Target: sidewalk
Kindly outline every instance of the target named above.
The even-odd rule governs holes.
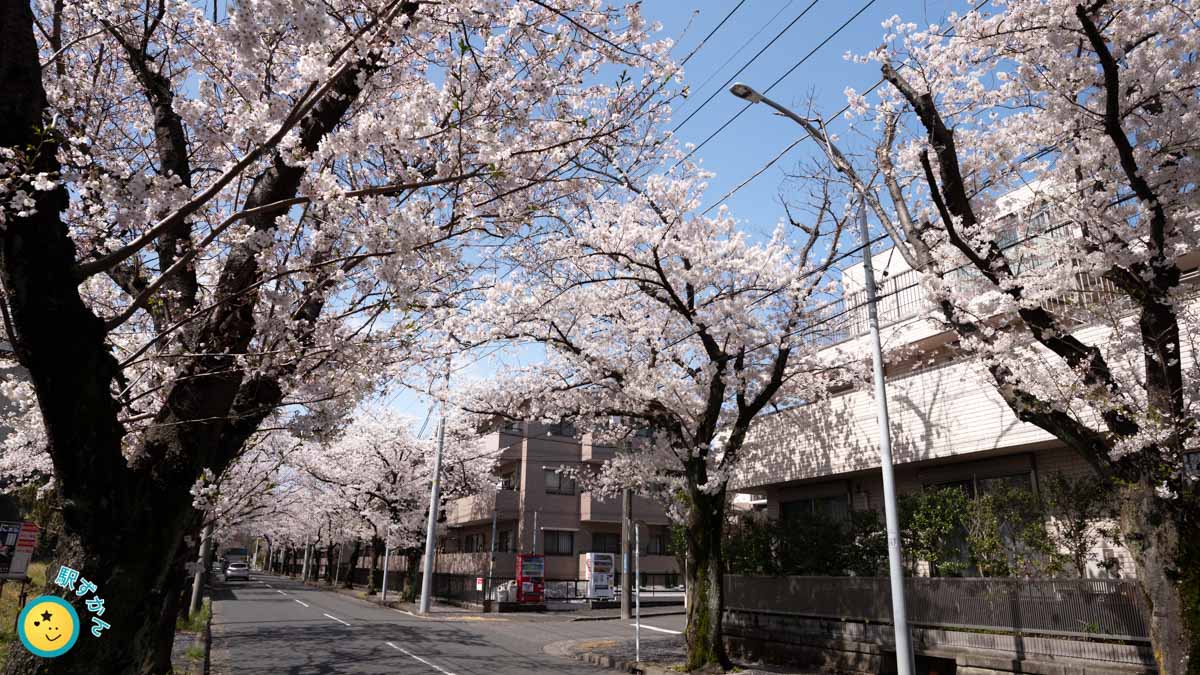
[[[642,638],[640,651],[641,661],[635,661],[635,642],[631,640],[589,640],[560,642],[546,646],[546,653],[573,658],[590,664],[623,672],[651,675],[679,675],[687,653],[683,636],[666,637]],[[818,671],[796,669],[791,667],[735,661],[736,672],[746,675],[817,675]]]

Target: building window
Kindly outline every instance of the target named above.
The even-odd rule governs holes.
[[[849,504],[847,495],[837,495],[833,496],[794,500],[780,503],[780,515],[784,522],[807,518],[818,518],[839,521],[847,520],[849,516]]]
[[[667,544],[667,535],[662,529],[657,529],[650,532],[647,538],[647,548],[646,553],[649,555],[668,555]]]
[[[503,424],[501,430],[506,433],[514,434],[518,434],[522,433],[522,422],[518,420],[506,420]]]
[[[512,532],[509,530],[503,530],[498,533],[497,547],[497,551],[502,552],[510,552],[513,550],[512,543]]]
[[[514,490],[518,489],[520,478],[520,474],[519,469],[514,469],[500,475],[501,490]]]
[[[544,555],[558,555],[567,556],[574,555],[574,533],[570,531],[558,531],[548,530],[544,532]]]
[[[546,493],[550,494],[571,495],[575,494],[575,482],[572,478],[562,475],[551,469],[544,470],[545,477]]]
[[[620,553],[620,535],[612,533],[593,533],[592,538],[592,552],[609,553]]]
[[[471,553],[484,551],[484,535],[480,533],[478,534],[466,534],[463,540],[463,552]]]
[[[570,422],[557,422],[546,426],[546,433],[553,436],[570,437],[574,437],[576,434],[576,430],[574,424]]]

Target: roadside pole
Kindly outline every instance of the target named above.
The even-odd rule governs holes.
[[[534,514],[533,529],[533,542],[532,553],[537,555],[538,549],[538,518],[539,512],[535,510]]]
[[[433,583],[435,538],[440,492],[440,472],[444,443],[444,416],[439,422],[437,448],[435,457],[428,516],[422,586],[419,608],[419,614],[428,614],[430,609],[430,597]]]
[[[745,84],[738,82],[729,89],[730,93],[752,104],[764,103],[804,128],[809,137],[823,144],[827,156],[836,169],[847,176],[861,196],[859,222],[863,245],[865,287],[867,299],[869,332],[872,350],[873,374],[880,432],[879,449],[884,497],[886,529],[888,540],[889,574],[898,675],[912,675],[916,670],[907,618],[901,548],[885,379],[876,298],[876,291],[872,259],[871,241],[866,216],[866,200],[868,193],[855,176],[847,161],[833,148],[823,119],[803,117]]]
[[[252,560],[250,565],[250,569],[257,569],[257,564],[259,552],[259,545],[260,541],[256,536],[255,541],[255,545]]]
[[[311,545],[306,536],[304,548],[304,556],[301,573],[301,579],[302,583],[306,583],[308,579],[309,570],[311,555]]]
[[[621,542],[622,564],[621,605],[621,620],[627,620],[631,617],[632,589],[629,583],[630,569],[630,541],[632,525],[632,491],[628,487],[622,493],[622,521]]]
[[[497,520],[497,508],[495,500],[493,502],[493,512],[491,532],[491,538],[490,553],[488,573],[484,599],[486,601],[491,594],[496,556]]]
[[[880,437],[879,444],[888,546],[889,573],[893,611],[896,654],[898,670],[903,674],[916,672],[907,617],[898,512],[890,434],[890,427],[885,377],[876,300],[876,292],[869,233],[866,216],[865,198],[860,206],[859,222],[863,245],[864,271],[868,310],[868,321],[872,352],[873,371]]]
[[[207,571],[212,539],[212,524],[208,523],[203,529],[199,557],[198,568],[194,576],[192,593],[189,608],[189,616],[194,615],[200,608],[205,575]]]
[[[635,662],[640,662],[640,528],[636,522],[633,527],[634,531],[634,562],[635,566],[634,573],[635,603]]]
[[[386,604],[387,596],[387,582],[390,548],[385,533],[385,552],[383,566],[383,574],[381,596],[381,602]]]

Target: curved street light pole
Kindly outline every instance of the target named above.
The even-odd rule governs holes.
[[[868,311],[868,318],[880,434],[879,449],[881,464],[888,546],[889,572],[898,674],[913,675],[915,666],[907,618],[897,502],[891,444],[886,388],[876,303],[876,291],[872,260],[872,253],[866,218],[866,209],[869,197],[864,186],[850,176],[860,199],[859,225],[863,242],[864,272]],[[838,171],[847,173],[846,161],[832,146],[822,119],[801,116],[742,83],[736,83],[729,88],[732,94],[752,104],[764,103],[803,127],[810,137],[823,143],[825,152]]]

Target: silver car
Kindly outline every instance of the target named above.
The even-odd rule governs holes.
[[[228,565],[225,570],[224,577],[226,581],[231,581],[237,579],[248,581],[250,580],[248,564],[242,562],[233,562]]]

